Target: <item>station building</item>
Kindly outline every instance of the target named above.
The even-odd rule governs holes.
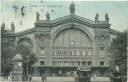
[[[111,24],[109,22],[109,17],[107,13],[106,13],[104,21],[101,21],[97,18],[99,18],[98,12],[97,15],[96,13],[95,20],[86,19],[86,18],[75,15],[75,4],[72,3],[69,8],[70,10],[70,14],[66,16],[55,19],[54,20],[50,20],[50,16],[48,12],[47,12],[46,16],[46,20],[40,20],[40,15],[37,11],[36,18],[35,27],[27,30],[16,33],[15,32],[15,26],[12,22],[11,26],[11,30],[7,30],[6,32],[8,36],[8,37],[13,38],[16,46],[24,45],[29,46],[32,51],[33,52],[34,52],[38,60],[38,62],[33,65],[34,70],[35,68],[35,73],[33,73],[37,75],[41,75],[41,73],[46,73],[51,76],[55,75],[56,76],[60,73],[65,74],[69,72],[72,72],[78,70],[76,69],[86,68],[88,67],[95,72],[97,76],[102,76],[109,71],[109,59],[110,59],[108,51],[108,46],[109,48],[111,41],[120,33],[110,28]],[[1,27],[1,30],[5,30],[5,24],[3,23]]]

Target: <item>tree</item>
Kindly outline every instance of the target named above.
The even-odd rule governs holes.
[[[122,76],[126,76],[127,74],[127,33],[126,32],[122,32],[124,33],[120,34],[114,39],[113,40],[110,46],[109,50],[110,54],[113,54],[111,55],[110,66],[113,68],[115,68],[115,66],[119,66],[119,70]]]
[[[29,46],[23,45],[19,45],[21,46],[17,47],[16,52],[17,53],[21,55],[22,55],[23,59],[23,74],[26,75],[27,75],[27,71],[30,75],[32,72],[32,66],[37,60],[37,58],[36,58],[34,53],[32,53],[31,48]],[[30,70],[27,70],[28,69]]]
[[[2,76],[8,76],[10,72],[11,71],[12,71],[13,64],[12,60],[14,56],[14,52],[15,48],[13,47],[15,47],[14,42],[14,38],[10,37],[9,38],[6,34],[6,36],[2,36],[1,39],[1,66]]]

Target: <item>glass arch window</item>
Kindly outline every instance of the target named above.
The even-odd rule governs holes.
[[[69,28],[65,29],[59,32],[56,36],[53,42],[52,47],[92,47],[92,42],[88,34],[86,33],[82,30],[78,28]]]

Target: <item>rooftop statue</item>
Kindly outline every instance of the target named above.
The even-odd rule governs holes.
[[[50,20],[50,16],[48,12],[46,14],[46,19],[49,20]]]
[[[38,21],[40,17],[40,16],[39,12],[36,12],[36,21]]]
[[[72,4],[70,6],[70,14],[75,14],[75,5],[72,1]]]
[[[13,22],[12,22],[11,26],[11,30],[15,30],[15,26]]]
[[[99,16],[98,12],[95,17],[95,21],[98,21]]]
[[[105,19],[108,23],[109,19],[108,14],[106,12]]]
[[[3,24],[1,26],[1,30],[5,30],[5,25],[3,21]]]

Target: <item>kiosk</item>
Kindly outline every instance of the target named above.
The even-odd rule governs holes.
[[[13,71],[12,81],[22,81],[22,61],[23,59],[21,55],[20,54],[16,54],[14,57],[14,61],[12,62],[14,62]]]

